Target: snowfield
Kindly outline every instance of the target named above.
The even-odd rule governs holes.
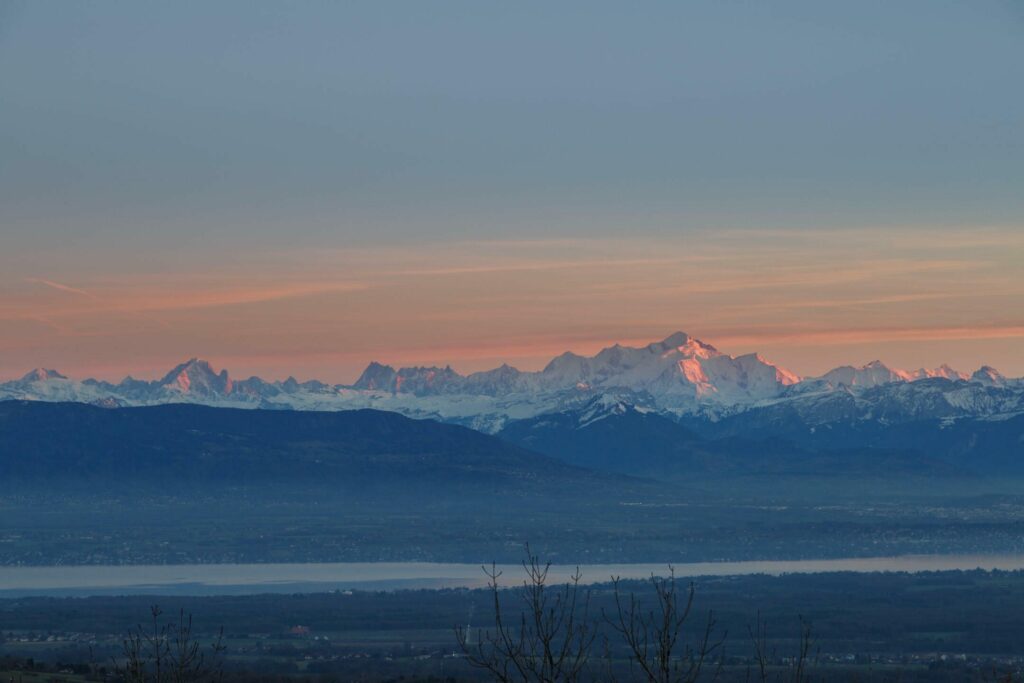
[[[911,371],[889,368],[878,360],[860,367],[843,366],[815,378],[803,378],[755,354],[732,356],[679,331],[662,340],[639,348],[611,345],[590,358],[567,352],[555,358],[540,372],[523,372],[507,365],[488,371],[462,375],[447,367],[394,367],[373,362],[353,385],[330,385],[317,381],[268,381],[255,377],[237,381],[225,370],[215,371],[206,360],[192,359],[172,369],[162,378],[151,382],[128,377],[116,384],[91,379],[74,380],[52,370],[35,369],[20,379],[0,384],[0,399],[85,402],[111,408],[185,402],[224,407],[330,411],[370,408],[465,425],[486,432],[495,433],[511,421],[587,407],[589,419],[599,419],[600,408],[621,411],[628,407],[675,417],[696,416],[714,420],[757,407],[788,405],[810,425],[842,419],[891,421],[964,417],[999,418],[1024,412],[1024,379],[1008,379],[987,365],[968,376],[947,366]]]

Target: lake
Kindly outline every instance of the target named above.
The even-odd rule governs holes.
[[[374,563],[216,564],[176,565],[69,566],[0,567],[0,597],[148,594],[157,595],[195,595],[316,592],[350,589],[377,589],[478,587],[485,584],[480,565],[407,562],[381,562]],[[913,572],[984,569],[1015,570],[1024,569],[1024,554],[997,555],[914,555],[890,557],[797,560],[682,563],[674,565],[678,577],[837,572]],[[653,574],[664,575],[668,569],[666,564],[602,564],[581,566],[584,582],[604,582],[614,575],[625,579],[648,578]],[[521,581],[524,572],[518,565],[499,565],[505,584]],[[575,567],[553,564],[549,576],[553,582],[564,582],[571,574]]]

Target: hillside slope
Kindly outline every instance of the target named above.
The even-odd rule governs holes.
[[[0,403],[0,481],[147,483],[169,486],[184,482],[269,485],[298,481],[334,485],[399,482],[448,483],[501,482],[506,484],[589,479],[591,474],[467,428],[408,418],[395,413],[366,410],[327,413],[230,409],[181,404],[111,410],[83,404],[9,401]]]

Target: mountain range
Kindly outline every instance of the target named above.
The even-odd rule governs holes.
[[[551,360],[542,371],[527,372],[505,365],[492,370],[463,375],[448,367],[394,367],[373,361],[353,385],[329,384],[318,381],[235,379],[225,370],[215,371],[208,362],[195,358],[179,365],[159,379],[147,381],[128,377],[116,384],[93,379],[73,380],[54,370],[36,369],[21,378],[0,384],[0,399],[83,402],[110,408],[178,403],[193,403],[221,407],[328,411],[372,408],[462,425],[495,434],[516,421],[597,406],[621,404],[674,419],[716,423],[742,414],[793,415],[809,426],[843,420],[877,420],[887,423],[924,419],[999,418],[1024,413],[1024,380],[1007,378],[987,365],[968,375],[946,366],[912,371],[891,368],[877,360],[862,366],[842,366],[817,377],[804,378],[755,354],[732,356],[684,333],[679,332],[643,347],[610,346],[588,358],[568,351]]]

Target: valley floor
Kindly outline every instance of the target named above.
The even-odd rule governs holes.
[[[705,479],[669,485],[623,478],[621,486],[554,488],[535,493],[465,490],[436,495],[421,489],[346,491],[331,489],[265,492],[241,489],[194,491],[177,495],[159,490],[10,490],[0,493],[0,563],[7,565],[257,563],[415,561],[444,562],[517,562],[525,542],[557,564],[686,562],[870,557],[922,554],[999,554],[1024,552],[1024,489],[1019,481],[963,479],[867,480],[792,477]]]
[[[995,680],[994,676],[1016,675],[1024,666],[1024,573],[971,571],[916,574],[825,574],[808,576],[705,578],[697,580],[695,608],[686,632],[691,639],[702,629],[708,610],[714,610],[717,634],[725,637],[726,655],[722,680],[742,680],[755,657],[747,628],[764,623],[775,669],[782,672],[798,647],[801,618],[811,626],[813,669],[826,680],[898,681]],[[344,591],[325,594],[159,598],[165,615],[177,615],[179,608],[194,615],[197,637],[208,642],[222,626],[227,639],[226,664],[229,672],[245,671],[267,677],[315,677],[320,680],[482,679],[458,654],[453,627],[468,625],[478,633],[490,622],[489,594],[480,590],[426,590],[387,592]],[[66,673],[64,680],[85,680],[85,673],[109,667],[126,633],[148,617],[152,597],[28,598],[0,601],[0,669],[22,667],[30,657],[38,667],[80,673],[80,679]],[[610,635],[599,615],[613,606],[610,585],[593,588],[591,612],[603,635]],[[636,581],[622,585],[648,605],[652,595],[646,582]],[[622,660],[612,638],[611,661]],[[605,667],[602,654],[594,660]]]
[[[623,478],[620,486],[544,488],[532,491],[470,490],[433,495],[429,489],[260,491],[241,488],[174,493],[155,490],[8,490],[0,494],[0,557],[7,566],[385,561],[518,562],[528,540],[536,553],[558,564],[697,562],[701,561],[1024,552],[1024,498],[1020,481],[968,479],[734,478],[661,483]],[[228,638],[230,668],[270,677],[321,677],[325,680],[480,679],[455,652],[454,625],[487,625],[488,597],[478,590],[452,589],[387,592],[357,590],[311,595],[43,598],[0,599],[0,653],[11,658],[0,669],[24,669],[29,658],[50,671],[88,672],[88,663],[107,667],[127,631],[146,617],[150,603],[159,601],[169,615],[186,609],[206,637],[223,625]],[[800,616],[813,626],[817,667],[832,680],[986,680],[1024,668],[1024,572],[961,571],[930,573],[829,574],[703,578],[697,581],[697,612],[714,611],[719,628],[730,635],[723,680],[742,680],[751,660],[748,628],[760,618],[767,622],[779,667],[796,645]],[[609,605],[608,587],[596,586],[593,615]],[[627,589],[644,595],[645,582],[632,582]]]

